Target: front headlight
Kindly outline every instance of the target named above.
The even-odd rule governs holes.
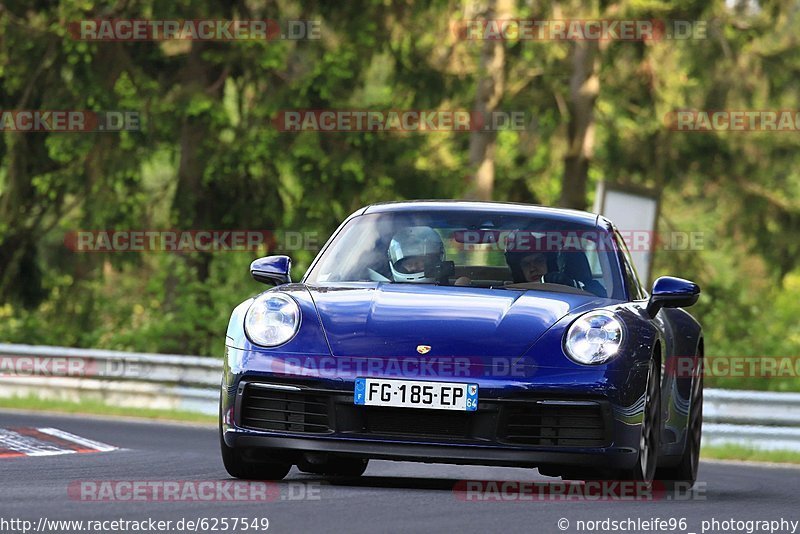
[[[278,293],[266,293],[254,299],[245,316],[244,323],[245,331],[250,340],[258,345],[272,347],[284,344],[294,337],[300,325],[300,310],[298,305],[291,297]]]
[[[607,362],[617,354],[622,343],[624,335],[624,325],[613,312],[599,310],[586,313],[580,317],[571,325],[566,334],[565,341],[566,353],[570,358],[578,363],[587,365],[600,364]]]

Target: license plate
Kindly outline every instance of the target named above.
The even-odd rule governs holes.
[[[478,402],[478,384],[419,381],[400,380],[369,378],[356,378],[355,382],[354,401],[355,405],[440,409],[467,411],[476,411]]]

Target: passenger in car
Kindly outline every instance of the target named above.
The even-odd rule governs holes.
[[[542,252],[534,252],[523,257],[520,262],[520,268],[525,281],[528,282],[541,282],[544,275],[548,273],[547,258],[546,253]]]

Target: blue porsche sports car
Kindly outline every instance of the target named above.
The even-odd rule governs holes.
[[[545,475],[584,479],[695,481],[701,436],[703,339],[700,325],[682,308],[696,303],[700,290],[692,281],[662,276],[649,291],[640,282],[621,236],[609,219],[583,212],[513,204],[454,201],[417,201],[372,205],[355,212],[336,230],[299,283],[291,283],[289,257],[267,256],[251,263],[251,276],[274,287],[236,306],[228,325],[220,410],[221,450],[226,469],[234,478],[281,479],[295,465],[304,472],[335,476],[360,476],[370,458],[445,463],[536,467]]]

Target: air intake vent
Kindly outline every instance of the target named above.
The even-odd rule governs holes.
[[[241,427],[263,430],[310,433],[327,433],[332,432],[329,416],[330,410],[329,398],[325,395],[295,391],[285,391],[263,387],[256,384],[247,384],[242,398],[241,417]]]
[[[526,445],[549,446],[600,447],[609,445],[605,421],[601,405],[597,403],[578,404],[542,401],[536,402],[515,403],[504,407],[504,424],[501,430],[500,440],[508,443]]]

